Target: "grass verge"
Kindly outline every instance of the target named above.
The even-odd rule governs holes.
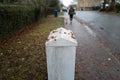
[[[31,26],[27,28],[23,31],[15,36],[2,46],[0,48],[0,80],[47,80],[47,75],[46,62],[45,47],[45,43],[50,32],[52,30],[63,26],[62,19],[63,18],[55,18],[52,16],[51,16],[47,18],[42,20],[37,26]]]

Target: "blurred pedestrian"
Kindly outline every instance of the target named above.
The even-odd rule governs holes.
[[[72,24],[73,16],[75,13],[75,11],[73,7],[71,5],[70,8],[68,12],[70,20],[70,24],[71,22]]]

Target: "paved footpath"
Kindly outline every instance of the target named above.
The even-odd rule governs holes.
[[[74,33],[78,42],[76,57],[75,80],[120,80],[120,62],[111,55],[110,54],[106,49],[105,51],[104,47],[100,46],[103,45],[98,41],[96,37],[91,36],[87,28],[85,26],[87,25],[81,24],[77,21],[74,19],[72,24],[69,23],[69,19],[68,22],[68,24],[65,24],[65,28],[72,30]]]

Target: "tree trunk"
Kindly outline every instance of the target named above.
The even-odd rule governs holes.
[[[103,10],[105,10],[106,6],[105,7],[107,0],[104,0],[103,6]]]
[[[112,0],[111,4],[110,2],[109,10],[107,11],[115,11],[115,0]]]

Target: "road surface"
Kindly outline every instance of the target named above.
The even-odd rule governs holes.
[[[92,31],[92,33],[95,33],[92,35],[97,37],[99,41],[108,52],[113,55],[120,61],[120,16],[108,14],[109,13],[102,13],[94,11],[76,11],[76,15],[75,16],[78,21],[86,24],[88,29]]]

